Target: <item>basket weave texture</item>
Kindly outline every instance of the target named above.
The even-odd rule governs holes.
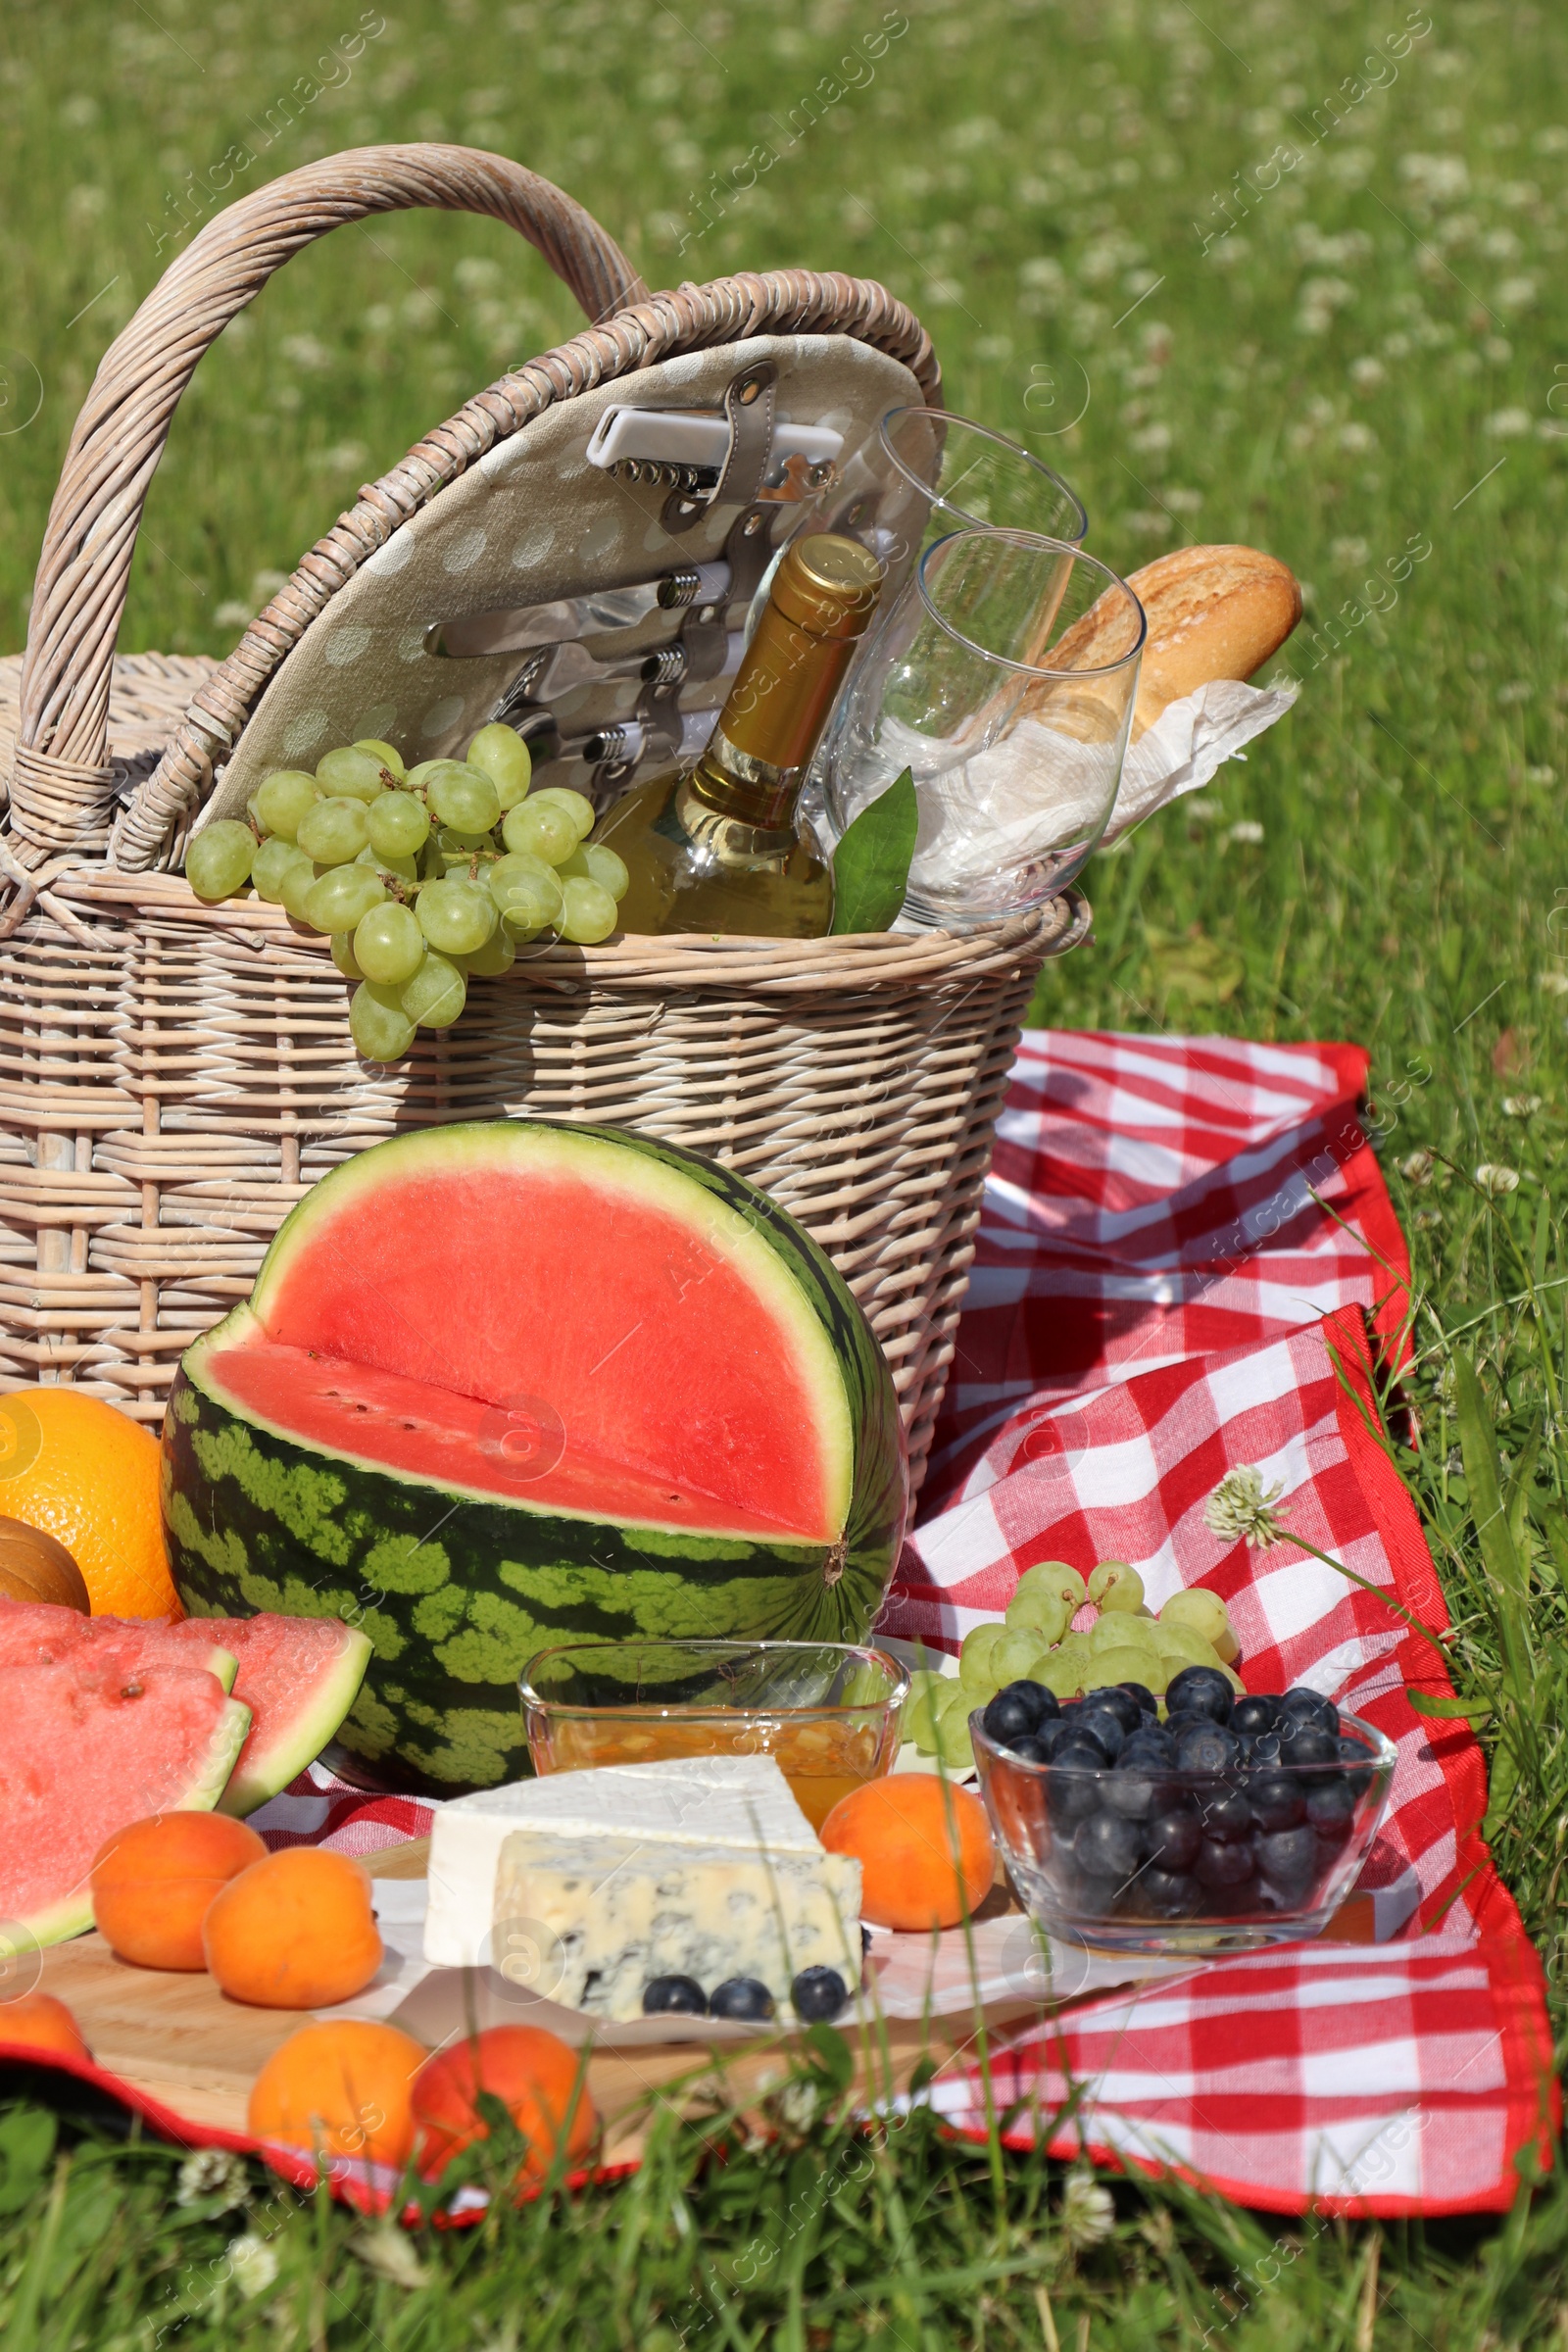
[[[365,150],[287,175],[219,217],[174,265],[105,357],[72,441],[41,557],[24,663],[0,662],[0,764],[10,776],[0,918],[0,1384],[70,1381],[156,1421],[183,1347],[243,1296],[282,1216],[328,1166],[402,1128],[513,1114],[628,1125],[720,1158],[773,1194],[830,1252],[864,1307],[894,1369],[918,1480],[947,1373],[996,1120],[1034,974],[1080,919],[1061,903],[973,935],[776,941],[643,939],[536,952],[473,993],[464,1018],[389,1070],[359,1060],[348,1034],[346,987],[318,942],[256,900],[205,907],[167,866],[268,677],[343,582],[450,479],[555,401],[675,353],[772,332],[847,334],[898,356],[937,402],[936,365],[918,322],[881,287],[795,270],[650,297],[612,242],[567,197],[505,159],[444,147]],[[475,399],[361,497],[221,664],[114,652],[142,497],[179,395],[205,346],[287,255],[339,221],[416,203],[492,213],[528,235],[582,300],[595,324]]]

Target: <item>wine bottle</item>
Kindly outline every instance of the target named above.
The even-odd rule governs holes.
[[[884,570],[872,553],[849,538],[822,532],[789,547],[708,746],[693,765],[677,765],[635,786],[599,821],[593,839],[617,851],[631,878],[619,914],[624,931],[653,934],[686,932],[801,938],[824,935],[832,927],[832,873],[798,821],[797,801],[810,759],[880,592]]]

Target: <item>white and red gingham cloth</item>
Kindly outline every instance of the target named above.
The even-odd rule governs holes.
[[[1546,2159],[1559,2114],[1542,1970],[1478,1832],[1487,1799],[1481,1754],[1467,1726],[1419,1719],[1407,1690],[1449,1690],[1441,1653],[1376,1598],[1287,1542],[1262,1554],[1210,1534],[1201,1507],[1228,1468],[1256,1464],[1293,1526],[1437,1631],[1447,1617],[1417,1516],[1382,1446],[1370,1400],[1373,1349],[1399,1347],[1408,1258],[1359,1115],[1367,1057],[1351,1048],[1042,1032],[1025,1034],[1001,1127],[972,1280],[916,1530],[906,1548],[880,1630],[952,1650],[970,1625],[1003,1612],[1022,1571],[1039,1558],[1135,1563],[1153,1603],[1200,1578],[1226,1597],[1254,1689],[1307,1681],[1384,1730],[1399,1748],[1391,1811],[1362,1885],[1407,1894],[1391,1915],[1414,1914],[1391,1941],[1285,1946],[1087,2003],[991,2051],[993,2092],[1015,2144],[1047,2132],[1054,2151],[1182,2171],[1250,2206],[1389,2215],[1503,2209],[1531,2162]],[[316,1769],[266,1811],[270,1843],[319,1842],[362,1854],[427,1830],[429,1812],[412,1799],[358,1797]],[[985,2130],[979,2072],[944,2078],[928,2093],[960,2132]]]

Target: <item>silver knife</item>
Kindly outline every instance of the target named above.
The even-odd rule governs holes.
[[[439,658],[468,658],[562,645],[581,637],[629,627],[659,610],[678,611],[693,604],[719,604],[726,599],[731,575],[727,562],[685,565],[655,580],[521,608],[490,612],[433,625],[425,632],[424,652]]]

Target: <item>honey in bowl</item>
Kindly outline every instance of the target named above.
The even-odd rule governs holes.
[[[520,1683],[524,1717],[533,1767],[538,1774],[708,1755],[773,1755],[808,1820],[817,1829],[840,1798],[889,1770],[898,1749],[907,1675],[887,1653],[851,1644],[713,1642],[587,1643],[549,1651],[531,1660]]]

